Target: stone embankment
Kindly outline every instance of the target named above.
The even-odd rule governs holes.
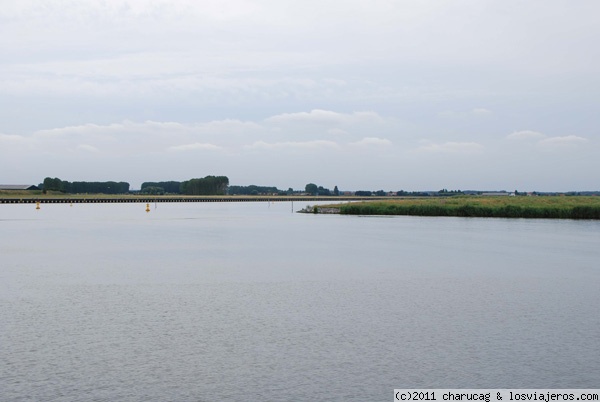
[[[340,208],[332,207],[309,206],[308,206],[297,212],[302,213],[324,214],[339,214],[340,212]]]

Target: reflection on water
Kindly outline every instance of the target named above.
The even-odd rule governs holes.
[[[539,221],[533,220],[397,217],[354,217],[294,214],[289,203],[158,204],[145,213],[145,204],[45,205],[37,212],[32,205],[0,206],[0,296],[1,348],[0,385],[4,400],[337,400],[389,400],[394,388],[597,388],[600,375],[600,314],[600,272],[599,265],[600,223],[589,221]]]

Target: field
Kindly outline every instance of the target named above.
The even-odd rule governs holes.
[[[353,200],[364,199],[364,197],[342,196],[319,196],[293,195],[190,195],[174,194],[170,195],[126,194],[104,194],[100,193],[80,194],[67,194],[56,191],[48,191],[46,195],[39,190],[32,191],[30,190],[0,190],[0,203],[6,202],[11,203],[18,202],[25,202],[29,203],[38,201],[42,203],[67,202],[85,202],[88,200],[92,202],[132,202],[136,201],[151,202],[212,201],[289,201],[311,201],[318,200],[323,201],[327,200],[332,201]]]
[[[328,207],[339,208],[339,214],[360,215],[401,215],[434,216],[481,217],[526,218],[575,219],[600,219],[600,197],[570,196],[494,197],[472,196],[459,196],[461,197],[411,199],[372,201],[333,205]]]
[[[135,193],[121,194],[88,193],[82,194],[63,193],[58,191],[48,191],[46,195],[40,190],[0,190],[0,199],[17,199],[38,200],[42,201],[46,199],[87,199],[134,199],[138,198],[143,199],[160,199],[164,200],[186,198],[195,198],[200,197],[204,198],[227,199],[253,199],[266,201],[275,199],[282,200],[309,200],[317,198],[316,196],[296,195],[193,195],[179,194],[157,195]],[[362,199],[359,197],[348,197],[320,196],[319,199],[330,200],[341,199],[339,200],[347,199],[351,200],[356,199]]]
[[[46,195],[40,190],[0,190],[0,199],[14,199],[42,201],[49,199],[64,199],[66,200],[74,198],[83,199],[106,199],[129,198],[133,199],[142,197],[138,195],[124,195],[120,194],[116,195],[104,194],[67,194],[56,191],[48,191]]]

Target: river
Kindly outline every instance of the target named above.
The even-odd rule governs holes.
[[[0,206],[0,388],[3,401],[223,401],[391,401],[394,388],[600,388],[600,221],[587,221],[422,217],[365,217],[292,213],[291,202],[266,203],[160,203],[146,213],[144,204],[43,204],[38,211],[33,204]]]

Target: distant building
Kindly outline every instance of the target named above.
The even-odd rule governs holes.
[[[38,186],[32,185],[1,185],[0,183],[0,190],[39,190]]]

